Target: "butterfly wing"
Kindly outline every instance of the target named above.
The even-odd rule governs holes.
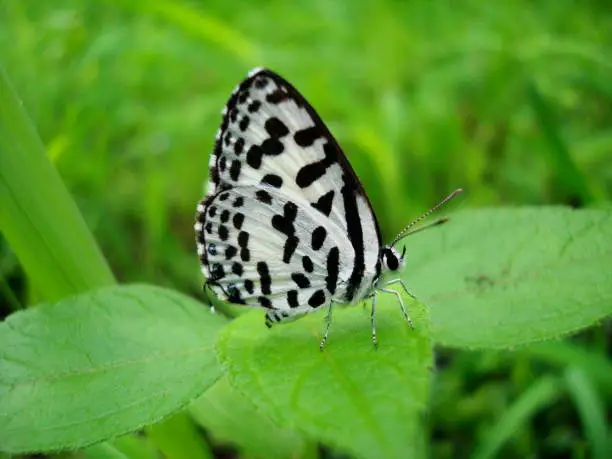
[[[378,255],[381,243],[378,224],[368,199],[356,175],[338,144],[315,111],[299,92],[283,78],[268,69],[255,69],[234,91],[223,111],[223,117],[210,161],[210,174],[208,198],[204,200],[204,204],[224,190],[236,187],[250,187],[254,190],[270,188],[276,190],[276,195],[288,201],[316,209],[316,221],[334,228],[349,242],[352,249],[342,254],[342,264],[351,267],[344,296],[340,300],[351,301],[361,296],[371,282],[372,272],[379,270]],[[262,231],[273,232],[274,228],[261,226]],[[247,208],[245,214],[252,213]]]
[[[329,302],[344,287],[338,280],[353,268],[344,264],[345,257],[340,257],[340,251],[351,252],[352,248],[339,228],[328,219],[319,219],[318,211],[303,200],[289,199],[274,188],[266,186],[239,186],[222,191],[200,205],[196,227],[198,234],[198,251],[208,285],[221,298],[229,302],[285,311],[292,316],[309,312]]]

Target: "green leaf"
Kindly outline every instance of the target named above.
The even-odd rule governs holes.
[[[217,441],[226,442],[234,445],[246,456],[251,458],[272,459],[281,459],[291,457],[303,457],[304,441],[294,430],[287,428],[280,428],[275,425],[246,398],[231,387],[226,376],[218,381],[190,406],[190,411],[196,421],[208,430]]]
[[[612,212],[596,210],[571,210],[563,208],[524,208],[518,209],[474,210],[459,212],[443,228],[419,233],[406,240],[406,268],[402,276],[415,296],[430,306],[434,341],[450,346],[466,348],[505,348],[552,338],[577,331],[594,324],[612,313]]]
[[[134,285],[123,287],[110,287],[65,300],[56,304],[46,304],[10,315],[0,326],[0,426],[1,449],[10,452],[43,451],[78,448],[128,432],[157,421],[180,408],[199,395],[222,374],[212,348],[218,330],[225,324],[225,320],[213,314],[199,303],[173,291],[151,286]]]
[[[114,283],[114,278],[94,239],[60,177],[49,160],[34,128],[30,122],[5,73],[0,66],[0,228],[37,290],[49,301],[55,301],[69,295]]]
[[[343,449],[360,458],[417,458],[423,456],[423,415],[427,405],[432,352],[429,336],[429,321],[424,307],[418,304],[411,309],[416,328],[411,330],[403,319],[395,298],[380,298],[377,314],[377,330],[380,344],[378,349],[374,348],[370,336],[369,311],[356,307],[344,309],[336,308],[328,346],[322,353],[318,348],[325,314],[314,314],[289,324],[279,325],[269,330],[264,326],[262,312],[244,315],[234,321],[219,334],[218,347],[219,354],[228,371],[230,383],[279,424],[291,425],[303,430],[307,435]]]

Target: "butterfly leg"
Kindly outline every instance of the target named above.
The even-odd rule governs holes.
[[[382,288],[378,288],[377,290],[383,292],[395,295],[400,305],[402,313],[408,324],[411,328],[414,328],[412,321],[408,315],[403,301],[400,294],[396,291],[391,289]]]
[[[324,334],[320,343],[320,350],[323,351],[325,347],[327,340],[328,340],[328,336],[331,325],[332,319],[332,309],[333,301],[330,301],[328,308],[328,311],[325,318],[326,322],[326,325]]]
[[[397,278],[390,281],[385,284],[387,286],[398,283],[401,285],[406,294],[412,298],[413,300],[418,301],[418,300],[408,289],[405,283],[401,278]]]
[[[378,345],[375,322],[375,315],[377,298],[376,294],[373,294],[372,297],[371,319],[372,333],[372,341],[374,346],[377,347]]]

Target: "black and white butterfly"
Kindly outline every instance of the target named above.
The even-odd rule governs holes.
[[[404,316],[412,326],[400,293],[387,287],[396,282],[409,294],[404,282],[399,278],[386,280],[386,274],[399,271],[403,267],[404,251],[400,253],[393,245],[409,233],[412,226],[460,191],[456,191],[427,213],[408,226],[388,245],[382,245],[379,225],[365,191],[339,145],[314,109],[291,84],[269,69],[255,68],[234,90],[225,108],[209,165],[210,173],[207,196],[198,204],[195,226],[197,249],[206,283],[220,299],[231,303],[266,308],[266,326],[292,320],[327,306],[327,324],[320,348],[325,346],[331,322],[332,306],[337,303],[354,304],[366,298],[372,298],[372,340],[376,344],[375,315],[377,292],[395,294]]]

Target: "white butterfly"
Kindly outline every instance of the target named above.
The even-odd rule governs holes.
[[[372,298],[372,339],[376,346],[375,312],[377,292],[395,294],[408,323],[412,325],[399,292],[387,288],[396,282],[410,295],[402,279],[385,280],[386,273],[399,271],[403,267],[404,251],[400,254],[394,246],[402,237],[424,228],[410,231],[411,227],[462,190],[457,190],[424,215],[409,225],[388,245],[383,246],[378,223],[367,196],[350,164],[336,141],[316,112],[299,92],[279,75],[267,69],[256,68],[237,86],[222,113],[223,117],[209,165],[210,172],[208,194],[198,205],[195,226],[198,253],[207,285],[223,300],[232,303],[266,308],[266,325],[289,321],[328,306],[326,328],[320,347],[324,349],[331,323],[332,306],[337,303],[355,304],[366,298]],[[444,218],[428,226],[443,223]]]

